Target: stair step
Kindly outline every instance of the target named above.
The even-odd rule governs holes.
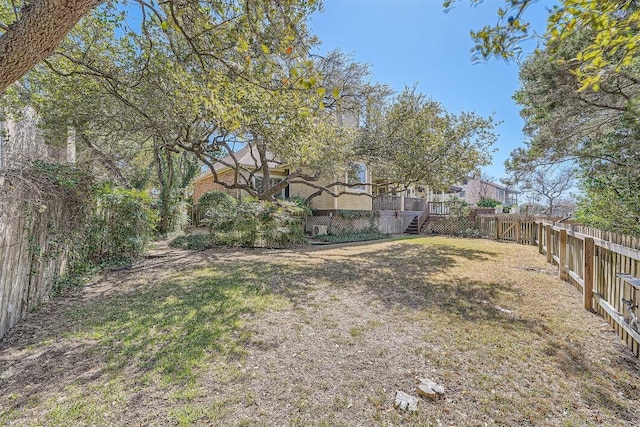
[[[418,224],[419,218],[415,217],[405,230],[405,234],[420,234],[420,230],[418,228]]]

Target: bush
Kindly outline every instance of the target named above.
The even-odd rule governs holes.
[[[478,201],[477,206],[478,207],[490,208],[494,208],[500,204],[500,202],[494,199],[485,197]]]
[[[260,229],[263,238],[268,245],[285,246],[300,244],[306,242],[304,234],[304,217],[308,213],[304,208],[300,208],[296,203],[290,202],[281,202],[278,204],[271,202],[267,202],[263,204],[264,213],[263,211],[262,222]]]
[[[146,243],[152,238],[157,217],[156,213],[150,208],[151,201],[147,195],[137,190],[130,190],[114,187],[108,184],[96,189],[95,196],[95,208],[88,218],[82,238],[79,243],[76,259],[77,264],[86,263],[97,265],[104,265],[122,263],[129,263],[141,256],[144,251]]]
[[[459,236],[469,238],[480,238],[485,237],[481,232],[480,230],[472,228],[468,228],[463,230],[459,233]]]
[[[305,242],[303,217],[308,213],[308,208],[300,205],[300,201],[281,201],[277,202],[261,201],[249,198],[238,201],[225,192],[214,191],[203,195],[198,202],[198,208],[202,214],[203,220],[210,228],[213,236],[212,241],[219,245],[226,246],[272,246],[281,247],[298,244]]]
[[[204,224],[216,230],[232,230],[236,214],[238,201],[229,194],[221,191],[213,191],[204,194],[198,201],[197,208]]]
[[[307,203],[305,198],[299,196],[295,196],[290,198],[286,201],[293,203],[299,208],[302,209],[302,215],[304,216],[308,216],[313,215],[313,211],[314,211]]]
[[[468,216],[471,210],[469,203],[462,199],[455,197],[445,202],[445,205],[449,207],[449,211],[451,216],[455,217],[459,217]]]
[[[366,230],[359,232],[338,234],[336,235],[331,234],[314,236],[316,240],[332,243],[339,243],[356,242],[374,240],[378,240],[383,239],[388,237],[388,235],[381,233],[377,230]]]

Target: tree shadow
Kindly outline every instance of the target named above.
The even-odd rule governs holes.
[[[294,252],[273,252],[274,262],[263,259],[226,261],[228,266],[225,274],[233,275],[242,274],[255,277],[254,283],[265,291],[284,297],[294,306],[306,306],[315,304],[315,290],[344,290],[362,294],[363,301],[375,300],[388,310],[398,309],[407,313],[430,311],[442,313],[461,322],[486,322],[499,323],[505,328],[527,329],[542,336],[550,331],[544,322],[523,316],[499,305],[501,298],[517,299],[520,291],[506,281],[482,281],[452,275],[450,271],[464,260],[481,262],[495,260],[499,256],[495,252],[444,245],[401,244],[382,248],[376,245],[352,244],[322,249],[315,248]],[[362,246],[362,251],[342,251]]]
[[[346,291],[362,296],[362,302],[375,301],[382,309],[412,313],[433,312],[469,326],[489,324],[505,331],[524,329],[543,338],[549,356],[570,376],[590,377],[591,370],[581,349],[574,344],[562,342],[543,320],[529,318],[499,305],[502,299],[517,300],[520,291],[507,280],[482,280],[456,276],[451,271],[463,261],[494,262],[499,256],[494,252],[444,245],[399,244],[388,247],[374,244],[341,245],[328,248],[308,248],[285,251],[255,250],[233,250],[181,253],[174,257],[154,259],[115,275],[115,286],[98,288],[89,298],[79,289],[50,304],[14,329],[0,344],[0,408],[9,411],[64,395],[67,386],[101,384],[115,377],[126,377],[131,384],[144,390],[150,378],[160,378],[171,388],[183,388],[193,381],[198,370],[217,360],[224,364],[242,358],[251,342],[251,332],[244,323],[283,299],[294,306],[304,307],[313,304],[319,292]],[[599,390],[585,390],[584,399],[624,414],[626,409],[615,401],[605,401]],[[144,410],[146,396],[141,399],[132,397],[121,405],[133,421]],[[119,290],[117,281],[129,281],[137,277],[140,282]],[[220,392],[224,393],[224,382],[219,382]],[[163,413],[154,418],[162,423]],[[137,276],[146,273],[144,281]]]
[[[364,288],[390,308],[401,305],[414,310],[435,307],[455,312],[472,320],[499,319],[501,314],[489,306],[475,309],[471,306],[478,300],[490,300],[497,288],[477,282],[463,287],[450,283],[424,281],[429,275],[446,271],[456,265],[459,259],[486,260],[497,255],[491,252],[456,248],[452,246],[399,245],[384,249],[361,244],[339,246],[345,249],[362,245],[363,253],[342,255],[336,246],[327,251],[314,248],[288,251],[267,251],[228,250],[205,253],[181,252],[166,258],[156,257],[125,270],[113,273],[101,286],[70,290],[64,297],[55,299],[16,327],[0,343],[0,404],[6,412],[31,404],[60,396],[67,386],[99,384],[122,374],[134,382],[150,373],[159,375],[168,383],[180,386],[192,381],[196,371],[214,356],[230,361],[244,355],[250,334],[243,322],[263,308],[271,296],[283,297],[294,305],[307,304],[313,290],[319,286]],[[263,260],[272,253],[279,258],[271,262]]]
[[[157,283],[148,283],[147,289],[82,299],[68,295],[70,304],[51,304],[46,311],[35,314],[15,328],[0,344],[0,415],[0,423],[12,412],[40,403],[63,398],[68,387],[92,387],[87,398],[109,400],[109,396],[102,395],[101,387],[115,379],[126,382],[125,387],[141,388],[157,386],[166,390],[181,390],[194,382],[201,369],[211,363],[228,363],[244,356],[251,333],[245,326],[245,321],[270,305],[273,296],[251,282],[256,278],[248,268],[245,275],[238,269],[235,274],[212,274],[189,279],[176,278]],[[129,417],[145,408],[134,402],[123,402]],[[49,322],[49,328],[38,328]]]

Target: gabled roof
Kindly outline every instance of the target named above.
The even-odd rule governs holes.
[[[480,182],[483,184],[487,184],[495,187],[499,189],[502,189],[511,193],[520,194],[520,192],[516,190],[510,188],[500,184],[495,183],[490,181],[486,181],[481,179]]]
[[[242,148],[234,153],[235,160],[231,155],[228,155],[219,160],[214,163],[214,169],[216,173],[220,173],[233,168],[230,165],[235,165],[237,163],[240,169],[249,171],[254,170],[260,165],[259,160],[259,154],[253,145],[246,145]],[[283,167],[283,163],[275,160],[273,155],[269,152],[267,152],[267,164],[269,169],[278,169]],[[208,169],[195,180],[199,181],[212,175],[211,171]]]

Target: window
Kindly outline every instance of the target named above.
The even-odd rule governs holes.
[[[255,175],[255,185],[256,189],[260,192],[262,191],[262,185],[263,177],[260,175]],[[285,178],[279,177],[270,177],[269,182],[269,188],[273,187],[283,180]],[[287,190],[286,192],[287,186],[278,192],[274,194],[275,198],[280,199],[285,199],[287,196]]]
[[[351,184],[360,183],[367,183],[367,173],[366,166],[362,163],[353,163],[349,169],[347,173],[347,183]],[[350,187],[350,190],[366,191],[366,185],[357,185],[359,186]]]

